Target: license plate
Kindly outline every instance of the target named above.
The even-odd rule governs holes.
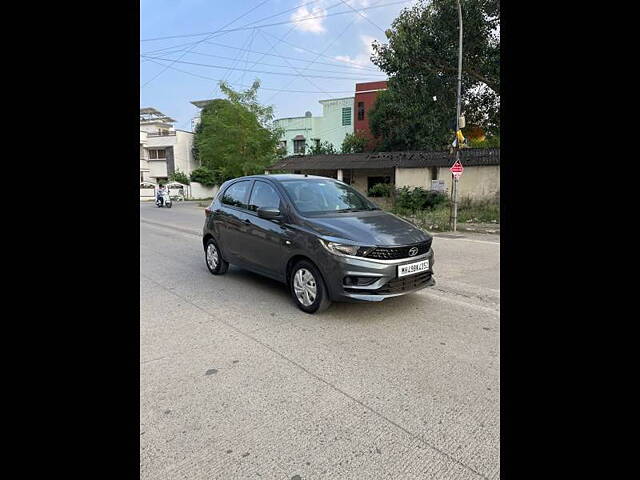
[[[424,260],[417,262],[398,266],[398,277],[406,276],[418,273],[429,270],[429,260]]]

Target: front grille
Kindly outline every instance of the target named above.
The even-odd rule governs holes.
[[[383,295],[401,293],[415,289],[423,286],[431,280],[432,274],[431,270],[418,274],[394,279],[390,281],[382,287],[371,293]]]
[[[367,258],[372,258],[384,260],[393,260],[407,258],[411,258],[409,255],[409,250],[414,247],[418,247],[418,252],[414,256],[418,256],[427,253],[429,250],[431,245],[432,239],[427,240],[427,241],[412,245],[397,247],[377,247],[363,256]]]

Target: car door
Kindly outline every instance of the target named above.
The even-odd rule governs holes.
[[[285,222],[281,219],[268,219],[260,218],[257,214],[258,208],[276,208],[283,212],[284,206],[283,200],[274,186],[268,181],[255,180],[249,200],[249,218],[248,235],[244,238],[247,242],[245,248],[248,261],[263,273],[274,278],[284,279],[288,232]]]
[[[242,247],[245,241],[249,224],[248,198],[253,180],[242,180],[232,183],[223,193],[220,202],[220,211],[216,212],[220,220],[219,239],[221,248],[226,259],[231,262],[240,263],[247,262],[245,249]]]

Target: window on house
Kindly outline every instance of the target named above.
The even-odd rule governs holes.
[[[347,108],[342,108],[342,126],[351,125],[351,107],[345,107]]]
[[[359,121],[365,120],[364,119],[365,113],[365,109],[364,102],[358,102],[357,109],[357,117]]]
[[[438,178],[438,168],[436,167],[431,167],[431,180],[437,180]]]
[[[165,159],[166,157],[166,150],[164,149],[149,149],[149,158],[152,159]]]
[[[293,141],[294,145],[294,153],[298,154],[299,153],[304,154],[305,152],[305,140],[295,140]]]
[[[373,177],[367,177],[367,191],[369,191],[374,185],[382,183],[387,184],[391,183],[391,177],[389,176],[377,176]]]
[[[286,144],[286,140],[284,141],[280,141],[278,146],[279,148],[279,149],[287,151],[286,150],[287,146]]]

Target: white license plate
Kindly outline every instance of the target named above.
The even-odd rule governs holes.
[[[398,277],[406,276],[418,273],[429,270],[429,259],[409,264],[401,265],[398,266]]]

